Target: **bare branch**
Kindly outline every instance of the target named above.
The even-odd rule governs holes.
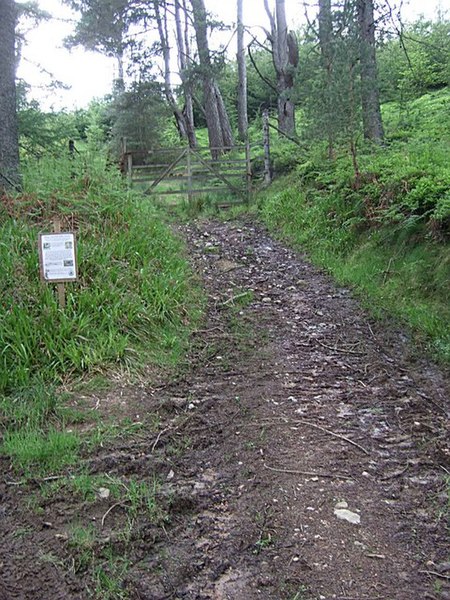
[[[251,52],[251,42],[247,47],[250,60],[257,73],[262,80],[276,93],[278,94],[276,87],[262,74],[257,65]]]

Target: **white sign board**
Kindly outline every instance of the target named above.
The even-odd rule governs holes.
[[[76,248],[76,241],[74,233],[49,233],[49,234],[39,234],[39,251],[41,276],[44,281],[49,282],[64,282],[75,281],[77,277]]]

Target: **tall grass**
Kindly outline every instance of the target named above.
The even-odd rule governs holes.
[[[150,204],[127,190],[118,173],[107,168],[103,161],[82,155],[75,160],[49,158],[27,165],[24,172],[24,193],[16,198],[3,197],[0,204],[0,263],[2,267],[0,279],[0,404],[3,426],[10,430],[30,431],[32,440],[36,429],[41,430],[54,413],[57,402],[51,388],[85,373],[92,373],[120,367],[136,372],[146,364],[172,364],[178,361],[186,348],[190,330],[200,311],[200,296],[193,283],[180,241],[176,239]],[[61,311],[53,286],[39,282],[37,242],[38,231],[51,231],[54,216],[62,220],[62,227],[77,232],[79,282],[67,284],[67,307]],[[2,448],[12,455],[11,443],[18,438],[9,433]]]

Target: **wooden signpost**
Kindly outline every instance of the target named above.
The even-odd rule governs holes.
[[[39,234],[39,254],[41,281],[48,283],[56,283],[60,308],[64,309],[66,304],[65,283],[77,280],[77,270],[76,241],[75,234],[71,232],[61,232],[61,227],[59,219],[54,219],[53,224],[54,233],[43,233]]]

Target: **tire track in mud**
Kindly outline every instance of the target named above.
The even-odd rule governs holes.
[[[446,568],[445,524],[432,506],[446,501],[441,467],[449,457],[446,442],[447,378],[433,366],[412,356],[406,335],[372,322],[346,289],[340,289],[302,257],[283,247],[257,225],[201,222],[183,227],[197,271],[201,272],[210,296],[209,322],[202,337],[204,344],[219,344],[211,363],[197,366],[182,386],[176,386],[176,394],[190,398],[204,423],[204,431],[194,443],[191,459],[200,467],[193,472],[203,500],[180,526],[171,544],[184,550],[164,564],[165,575],[187,569],[182,578],[165,585],[158,598],[270,599],[293,598],[366,598],[405,599],[446,597],[445,578],[439,579],[440,596],[436,596],[436,577],[429,574]],[[235,346],[225,358],[220,346],[229,331],[229,307],[233,307],[254,333],[250,351]],[[337,518],[349,512],[361,521],[358,525]],[[239,303],[250,298],[248,306],[240,308]],[[225,417],[239,407],[229,422]]]
[[[17,492],[4,486],[0,488],[5,515],[0,530],[4,537],[0,599],[90,599],[83,573],[66,572],[71,559],[63,535],[71,518],[96,524],[103,538],[114,541],[115,551],[127,555],[129,567],[123,588],[131,599],[252,600],[443,600],[450,598],[447,536],[443,511],[447,502],[443,468],[448,469],[448,377],[435,366],[413,355],[405,334],[385,324],[372,322],[347,289],[340,288],[302,257],[271,238],[263,228],[251,222],[198,221],[178,227],[188,245],[193,267],[202,279],[209,298],[207,317],[198,334],[185,373],[176,381],[110,390],[100,402],[108,410],[119,405],[145,424],[138,435],[108,444],[87,461],[91,473],[149,481],[156,475],[164,482],[158,494],[171,518],[159,528],[140,516],[126,545],[118,534],[126,519],[122,510],[112,510],[102,528],[102,518],[113,502],[89,504],[65,497],[50,499],[37,523],[18,502]],[[34,533],[20,538],[13,533],[23,524],[36,527]],[[56,558],[51,564],[35,561],[37,551]],[[146,417],[154,423],[156,414],[160,430],[146,425]],[[51,520],[53,526],[50,532],[41,523]],[[344,515],[360,524],[341,519]]]

